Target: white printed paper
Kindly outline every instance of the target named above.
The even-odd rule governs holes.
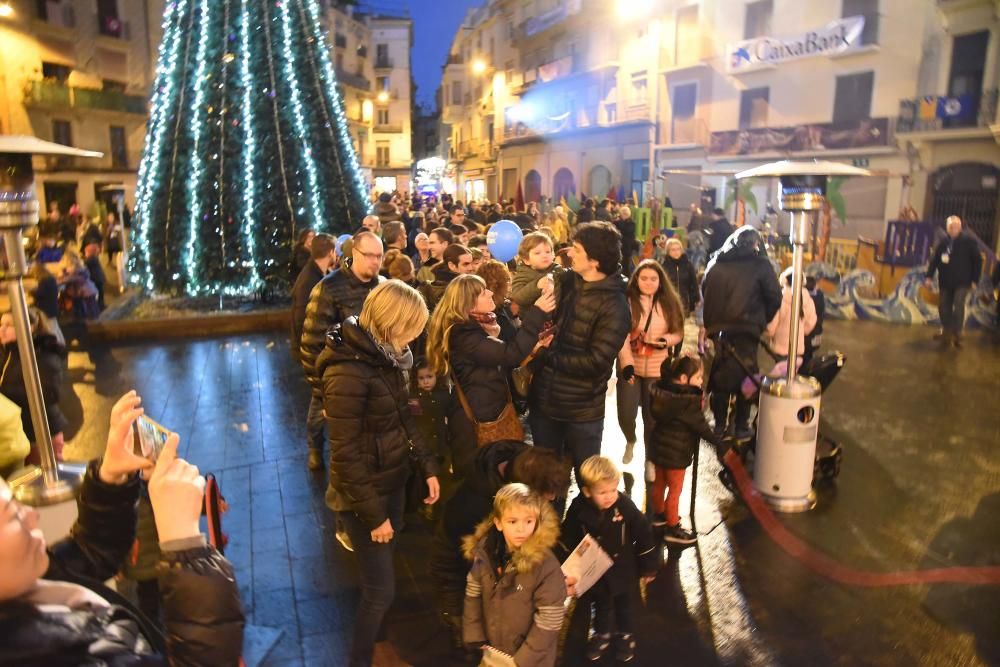
[[[581,596],[595,584],[613,564],[613,560],[590,535],[585,535],[580,543],[561,566],[564,576],[576,578],[575,588],[577,597]]]

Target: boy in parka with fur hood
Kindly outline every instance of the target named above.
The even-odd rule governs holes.
[[[489,646],[512,657],[518,667],[552,667],[556,662],[559,631],[563,622],[566,593],[565,579],[552,550],[559,538],[559,521],[550,504],[523,484],[513,483],[501,488],[495,495],[492,515],[478,525],[474,534],[466,537],[463,544],[465,555],[474,562],[467,578],[463,620],[463,638],[466,644],[477,647]]]

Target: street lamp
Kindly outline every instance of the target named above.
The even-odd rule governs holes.
[[[75,519],[75,496],[82,480],[85,466],[57,462],[54,455],[28,316],[27,304],[22,279],[27,269],[23,246],[23,232],[38,223],[39,204],[36,196],[32,163],[32,155],[58,155],[99,158],[102,154],[43,141],[31,136],[0,135],[0,227],[6,259],[0,271],[0,279],[7,287],[31,421],[34,428],[41,466],[30,466],[15,473],[9,481],[16,498],[24,504],[40,508],[40,524],[47,538],[57,538],[66,534]]]
[[[389,95],[388,91],[382,90],[377,95],[377,101],[384,104],[389,101]]]
[[[12,6],[9,1],[0,2],[0,18],[9,18],[13,16],[15,12]]]
[[[486,72],[487,68],[487,64],[484,60],[480,59],[475,59],[472,64],[472,70],[475,75],[482,75]]]
[[[792,281],[787,370],[784,378],[765,378],[760,391],[754,464],[754,487],[775,510],[786,512],[803,512],[815,507],[815,494],[812,487],[818,433],[821,387],[814,378],[799,376],[797,372],[798,341],[804,277],[803,270],[804,254],[809,241],[812,216],[824,206],[828,177],[833,175],[850,176],[869,176],[868,170],[828,161],[798,162],[788,160],[767,164],[735,174],[737,179],[760,177],[778,177],[780,181],[780,207],[790,213],[790,240],[793,246]]]

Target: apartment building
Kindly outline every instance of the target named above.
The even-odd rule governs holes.
[[[96,201],[109,199],[115,191],[124,191],[128,205],[132,206],[148,114],[148,92],[151,88],[158,41],[153,40],[160,17],[158,3],[135,0],[12,0],[4,3],[0,23],[0,133],[31,135],[57,143],[104,152],[104,159],[84,159],[60,157],[37,158],[34,165],[40,202],[46,211],[55,202],[64,213],[76,202],[85,213],[91,210]]]
[[[926,219],[940,220],[949,212],[965,215],[987,243],[996,244],[998,139],[997,86],[1000,77],[996,0],[836,0],[821,3],[796,0],[594,0],[493,0],[467,16],[453,43],[442,81],[442,119],[450,128],[450,157],[457,190],[464,196],[512,197],[519,183],[527,200],[576,192],[600,196],[615,187],[645,197],[669,195],[678,212],[707,195],[722,205],[731,173],[780,158],[827,159],[868,167],[879,175],[842,184],[850,228],[845,234],[882,238],[886,220],[894,219],[902,206],[911,205]],[[753,186],[760,208],[777,203],[777,183],[763,180]],[[502,46],[484,47],[503,35]]]

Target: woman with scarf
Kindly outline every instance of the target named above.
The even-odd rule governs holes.
[[[499,338],[500,332],[493,295],[482,278],[475,275],[462,275],[454,279],[448,286],[432,317],[428,330],[427,352],[431,370],[437,375],[450,378],[457,394],[449,420],[450,439],[455,472],[460,477],[473,458],[478,445],[487,444],[478,442],[475,427],[463,404],[463,398],[473,418],[478,423],[497,421],[511,404],[511,395],[507,381],[509,370],[519,365],[536,347],[547,347],[552,336],[539,340],[539,334],[548,316],[555,309],[555,300],[551,289],[544,292],[533,305],[521,313],[521,327],[511,341],[505,342]]]

